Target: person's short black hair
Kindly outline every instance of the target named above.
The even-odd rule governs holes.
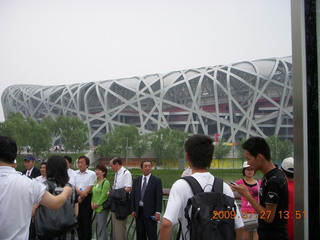
[[[89,168],[90,162],[90,161],[88,157],[86,156],[80,156],[78,159],[78,160],[83,159],[85,159],[86,164]]]
[[[242,148],[250,153],[252,156],[257,157],[258,154],[262,154],[269,162],[271,159],[270,147],[264,138],[260,137],[251,137],[243,143]]]
[[[289,172],[285,171],[281,166],[282,171],[283,171],[287,178],[294,178],[294,173]]]
[[[245,169],[247,168],[242,168],[242,175],[245,176]],[[256,172],[257,171],[254,171],[254,175]]]
[[[8,163],[13,163],[16,158],[17,154],[17,145],[15,141],[11,138],[7,136],[0,136],[0,161]]]
[[[214,149],[213,140],[209,137],[205,135],[197,134],[196,135],[190,136],[185,143],[184,148],[185,146],[185,151],[189,156],[193,167],[200,169],[207,169],[209,168],[211,164],[214,151]]]
[[[64,155],[64,159],[66,159],[71,165],[72,161],[72,158],[70,156],[66,155],[65,157]]]
[[[54,178],[54,180],[58,185],[63,187],[68,183],[69,179],[69,177],[67,171],[67,164],[65,160],[62,156],[57,155],[54,155],[50,156],[47,162],[46,169],[46,175],[47,179]]]
[[[152,161],[150,160],[143,160],[140,165],[141,170],[142,168],[144,163],[146,162],[150,162],[152,166]]]
[[[95,169],[98,169],[104,172],[105,172],[103,176],[104,176],[105,179],[107,176],[107,170],[106,166],[102,164],[97,164],[99,165],[96,165]]]
[[[122,166],[122,160],[118,157],[114,158],[112,161],[113,165],[118,164],[121,166]]]
[[[41,165],[45,165],[46,167],[47,163],[48,162],[41,162],[40,166],[41,168]]]

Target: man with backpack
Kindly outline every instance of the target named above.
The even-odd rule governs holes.
[[[236,239],[243,239],[243,222],[240,213],[234,200],[234,196],[230,187],[220,179],[211,175],[208,171],[211,164],[214,148],[212,139],[204,135],[197,134],[188,138],[185,144],[186,159],[192,170],[192,176],[185,179],[180,179],[175,182],[171,189],[165,213],[162,221],[160,233],[160,240],[166,240],[171,238],[171,233],[173,225],[179,223],[179,228],[178,239],[186,240],[191,239],[234,239],[234,232],[236,232]]]

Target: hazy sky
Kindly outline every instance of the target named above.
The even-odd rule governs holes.
[[[8,85],[23,84],[56,85],[140,76],[155,73],[166,73],[170,71],[232,63],[240,61],[274,57],[282,57],[292,55],[290,0],[0,0],[0,95]],[[2,105],[0,105],[0,121],[4,120]]]

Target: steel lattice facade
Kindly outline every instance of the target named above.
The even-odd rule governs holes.
[[[260,136],[264,137],[274,135],[287,139],[293,139],[292,66],[292,57],[276,58],[242,62],[233,64],[176,71],[165,74],[155,74],[138,77],[65,85],[50,86],[28,85],[14,85],[6,88],[2,95],[2,101],[5,117],[11,112],[20,112],[26,117],[31,117],[37,121],[49,115],[54,119],[59,115],[79,116],[90,128],[90,136],[89,141],[91,145],[98,145],[102,136],[116,126],[126,124],[132,124],[138,126],[141,133],[145,133],[167,127],[184,131],[191,134],[200,133],[211,135],[217,134],[229,142],[236,142],[240,139],[252,136]]]

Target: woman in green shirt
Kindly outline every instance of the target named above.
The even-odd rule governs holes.
[[[96,166],[95,171],[97,178],[97,179],[94,183],[94,185],[92,191],[92,197],[91,204],[93,211],[95,211],[96,215],[97,233],[97,239],[100,240],[106,240],[108,239],[108,235],[106,225],[108,213],[103,207],[103,203],[108,199],[107,193],[110,189],[110,183],[107,179],[107,168],[103,165],[100,164]]]

